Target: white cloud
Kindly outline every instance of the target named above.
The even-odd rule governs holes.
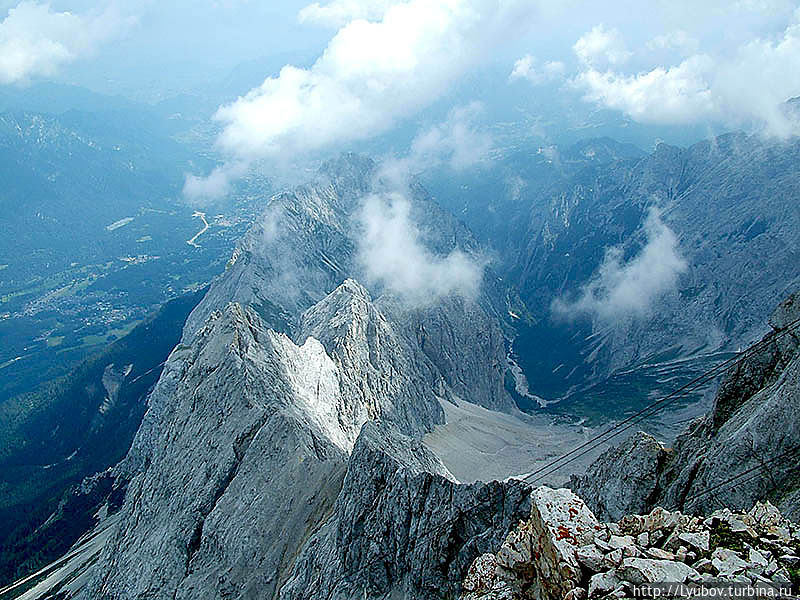
[[[247,166],[241,163],[227,163],[213,169],[209,176],[200,177],[187,173],[183,189],[183,194],[190,204],[197,206],[201,206],[227,195],[230,191],[234,180],[246,172]]]
[[[38,76],[52,76],[63,65],[92,54],[102,43],[107,41],[132,24],[132,19],[123,17],[112,6],[102,12],[80,15],[69,12],[53,12],[49,4],[32,1],[24,1],[9,10],[7,16],[0,24],[0,84],[23,82]]]
[[[573,48],[576,55],[585,65],[618,65],[624,63],[630,58],[631,54],[627,49],[619,31],[615,29],[607,29],[601,23],[578,39]]]
[[[535,58],[529,54],[527,54],[516,61],[508,78],[511,80],[523,79],[535,84],[539,84],[554,80],[562,76],[565,70],[565,64],[559,61],[548,61],[537,67]]]
[[[478,102],[473,102],[467,105],[453,108],[444,121],[419,132],[412,142],[408,154],[402,158],[387,157],[380,163],[375,182],[392,191],[408,190],[411,176],[429,169],[445,166],[455,170],[462,170],[487,159],[493,146],[493,141],[490,135],[477,124],[477,120],[484,112],[484,105]]]
[[[585,99],[603,106],[622,111],[639,122],[668,124],[718,121],[734,126],[761,125],[765,134],[783,137],[800,134],[800,127],[796,121],[789,120],[781,105],[789,98],[800,95],[800,9],[794,12],[793,20],[778,37],[773,39],[757,38],[730,52],[693,54],[678,64],[670,67],[658,66],[650,70],[628,75],[609,68],[604,70],[583,59],[584,50],[574,49],[585,65],[583,69],[572,82],[585,93]],[[650,44],[673,43],[665,39]],[[687,45],[691,39],[679,36]]]
[[[380,21],[354,20],[340,29],[314,64],[308,70],[286,65],[277,77],[269,78],[242,98],[219,109],[215,117],[224,127],[217,141],[218,148],[231,159],[243,161],[262,159],[285,160],[345,143],[371,138],[388,130],[401,119],[410,116],[439,98],[466,69],[482,59],[486,52],[534,10],[536,3],[524,0],[411,0],[388,7]]]
[[[332,27],[339,27],[351,21],[358,19],[374,20],[382,18],[388,8],[397,3],[396,0],[334,0],[323,5],[318,2],[314,2],[300,10],[298,14],[298,20],[302,23],[312,23]]]
[[[695,56],[667,69],[657,67],[651,71],[628,76],[612,71],[603,72],[590,68],[579,74],[574,82],[586,91],[584,99],[624,112],[639,122],[668,124],[673,123],[690,123],[716,116],[715,98],[705,78],[714,63],[709,57]]]
[[[581,289],[578,299],[573,301],[557,299],[551,308],[558,317],[573,319],[582,315],[588,315],[603,323],[609,323],[625,317],[641,318],[649,314],[658,299],[671,290],[675,289],[680,275],[687,270],[687,264],[680,254],[678,239],[672,230],[663,222],[657,209],[651,209],[644,226],[647,241],[641,251],[627,262],[623,261],[623,248],[618,246],[607,249],[604,260],[592,280]]]
[[[800,134],[798,123],[789,121],[781,106],[788,98],[800,96],[800,8],[795,12],[794,20],[777,40],[757,39],[741,47],[738,52],[727,60],[720,60],[714,73],[712,88],[724,115],[729,115],[740,121],[753,120],[764,122],[767,133],[783,137]]]
[[[469,299],[475,299],[481,284],[485,263],[458,250],[454,250],[446,256],[437,256],[427,250],[421,241],[419,231],[410,218],[411,205],[406,197],[398,192],[365,197],[357,222],[362,231],[358,256],[368,284],[381,286],[407,303],[419,306],[428,305],[443,297],[454,294]]]
[[[477,163],[488,155],[492,145],[492,140],[489,134],[477,128],[475,121],[484,109],[482,104],[475,102],[468,105],[454,108],[443,123],[435,125],[416,136],[411,145],[410,160],[415,170],[445,162],[454,169],[462,169]]]

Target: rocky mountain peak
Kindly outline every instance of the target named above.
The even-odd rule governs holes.
[[[342,375],[340,379],[342,398],[349,401],[339,406],[340,420],[347,422],[354,439],[363,424],[369,420],[388,419],[406,433],[429,431],[435,424],[443,421],[443,413],[438,400],[447,394],[442,378],[411,341],[397,332],[383,314],[372,302],[366,289],[354,280],[348,279],[322,300],[302,315],[298,340],[317,338],[325,348]]]

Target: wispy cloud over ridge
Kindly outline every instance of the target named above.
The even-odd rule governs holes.
[[[661,296],[675,289],[679,278],[689,267],[681,255],[677,235],[663,222],[659,209],[651,208],[643,227],[647,242],[637,255],[625,262],[623,247],[615,246],[607,249],[602,263],[591,280],[582,287],[576,299],[560,298],[553,301],[552,310],[556,317],[571,320],[584,316],[588,316],[604,324],[612,323],[622,318],[641,318],[648,315]]]
[[[359,262],[364,271],[367,283],[381,287],[396,296],[408,305],[425,306],[449,295],[457,295],[467,299],[474,299],[479,291],[486,262],[456,248],[445,256],[435,255],[424,246],[418,230],[411,217],[411,204],[406,196],[398,192],[371,195],[365,198],[357,218],[357,224],[362,231],[358,252]]]

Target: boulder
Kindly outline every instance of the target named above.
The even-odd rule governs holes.
[[[580,564],[588,570],[596,573],[603,570],[603,563],[604,555],[595,544],[589,544],[580,547],[575,553]]]
[[[707,530],[697,533],[682,532],[678,536],[678,538],[690,546],[702,552],[706,552],[709,550],[710,536],[710,532]]]
[[[594,537],[594,533],[600,525],[592,512],[581,499],[571,491],[563,488],[556,490],[543,486],[536,489],[531,495],[531,546],[537,550],[533,565],[544,596],[552,598],[562,598],[572,589],[579,586],[582,576],[580,565],[577,556],[577,549],[590,543]]]
[[[699,573],[691,567],[679,562],[639,558],[626,558],[617,572],[620,578],[635,584],[657,583],[668,582],[684,583],[691,577],[699,577]]]
[[[712,555],[712,563],[714,567],[718,572],[721,577],[731,577],[743,573],[748,568],[748,563],[739,557],[737,553],[731,550],[723,548],[717,548]]]

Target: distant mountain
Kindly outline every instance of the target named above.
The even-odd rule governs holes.
[[[73,111],[88,113],[111,111],[141,111],[143,106],[121,96],[111,96],[97,93],[78,86],[48,82],[38,82],[24,87],[12,86],[4,86],[0,91],[0,112],[26,112],[58,115]]]
[[[174,210],[183,180],[183,172],[189,168],[192,155],[155,127],[152,119],[132,111],[109,111],[101,113],[68,112],[59,116],[37,113],[0,113],[0,166],[6,173],[14,173],[0,192],[0,211],[8,231],[17,232],[13,237],[6,237],[0,244],[0,262],[9,265],[4,271],[4,287],[33,275],[48,275],[75,262],[82,263],[107,259],[112,252],[122,253],[131,248],[114,247],[115,240],[102,239],[106,227],[125,218],[138,216],[143,209]],[[27,260],[14,260],[23,254]]]
[[[775,141],[732,133],[682,149],[662,144],[649,156],[610,140],[589,140],[566,149],[540,148],[533,154],[517,150],[500,153],[491,172],[482,171],[473,183],[456,190],[437,180],[432,183],[436,197],[469,225],[481,241],[498,249],[501,266],[497,267],[507,282],[515,285],[534,317],[533,323],[521,323],[515,349],[533,392],[552,400],[576,394],[613,375],[644,364],[665,364],[683,358],[733,350],[761,336],[769,307],[800,283],[800,177],[795,167],[800,159],[800,141]],[[628,272],[637,281],[626,294],[635,306],[611,310],[609,281],[623,277],[622,267],[648,249],[648,217],[658,209],[661,235],[651,247],[642,273]],[[658,269],[673,260],[675,282],[659,287]],[[604,280],[601,269],[612,248],[616,253]],[[555,312],[553,303],[559,299],[567,311]],[[665,243],[674,236],[674,248]],[[537,351],[546,344],[548,353]]]

